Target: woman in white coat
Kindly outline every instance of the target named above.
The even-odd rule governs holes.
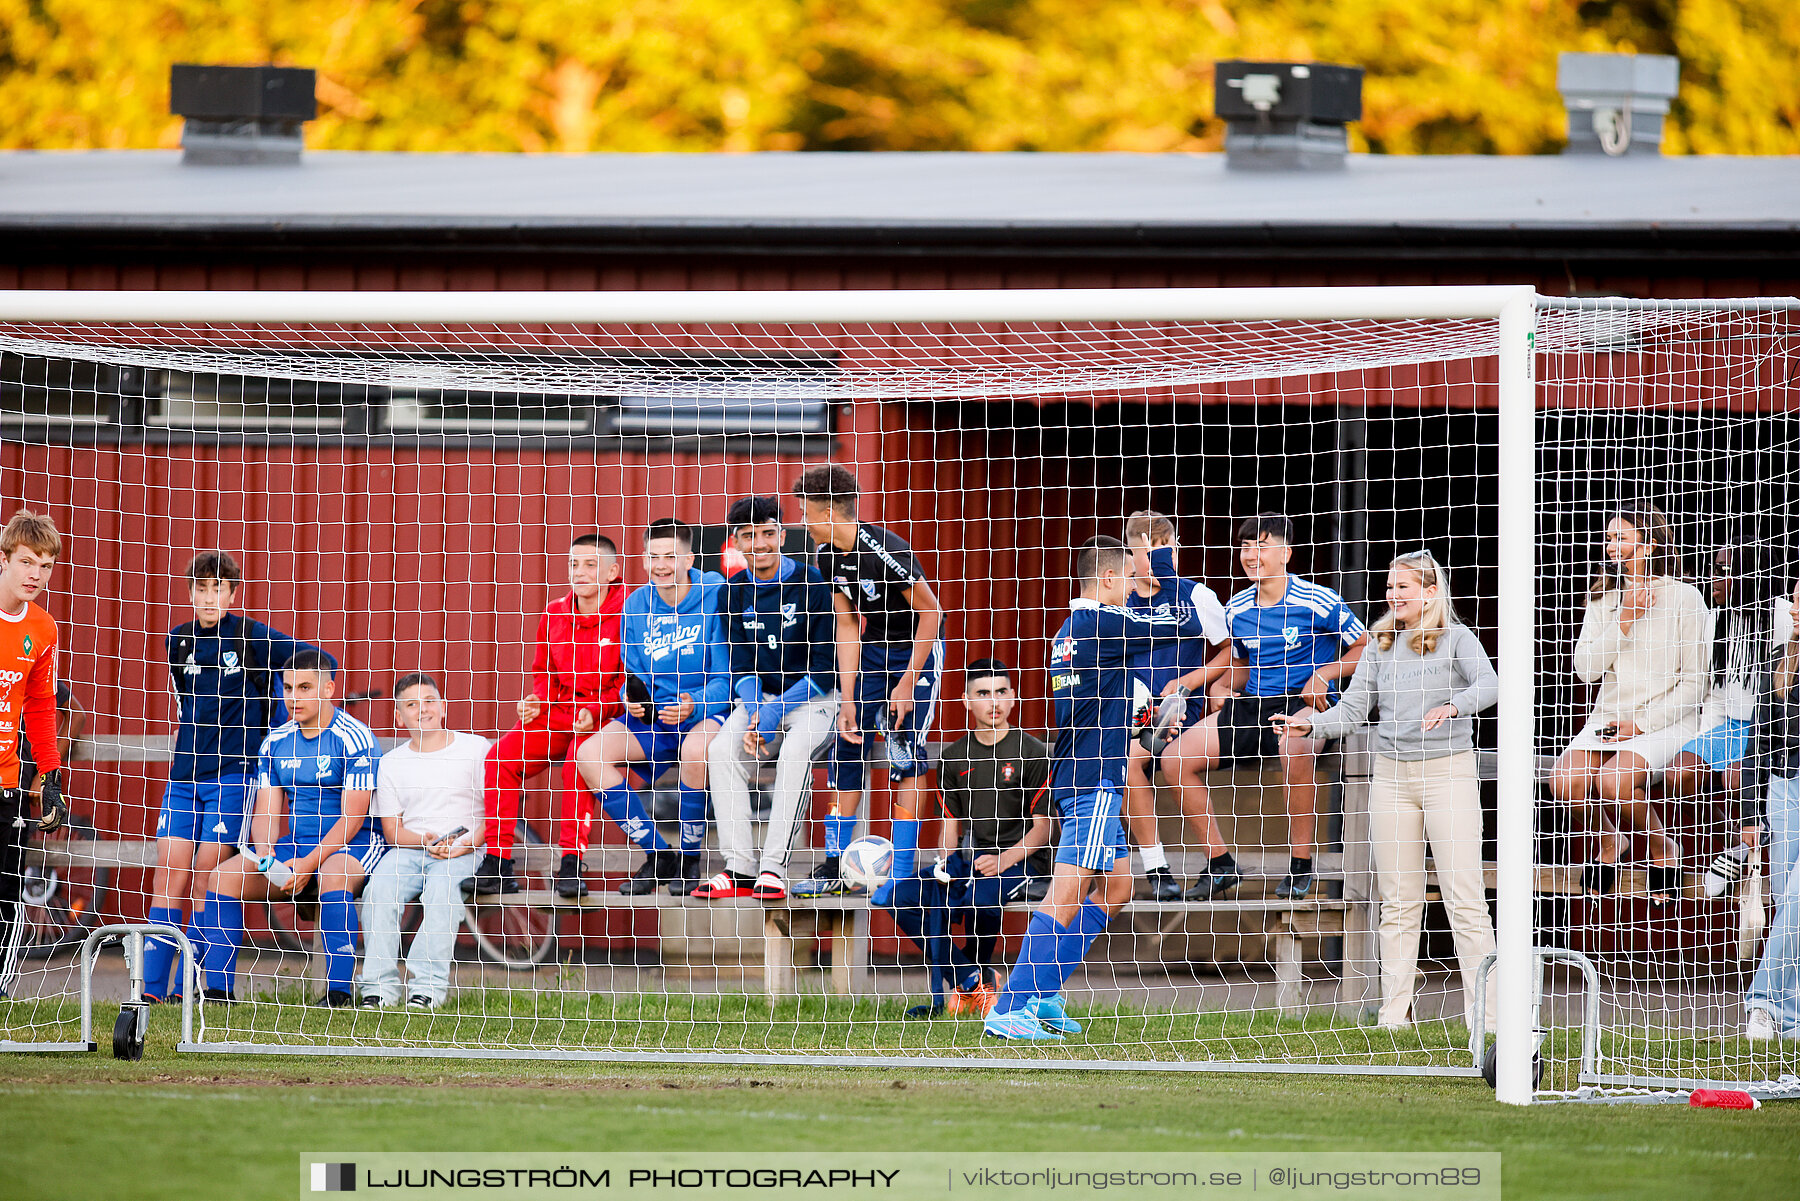
[[[1699,590],[1678,578],[1677,556],[1666,518],[1654,505],[1625,506],[1606,526],[1604,563],[1589,592],[1587,609],[1574,654],[1574,672],[1583,683],[1600,685],[1588,721],[1551,770],[1550,789],[1555,798],[1571,805],[1586,825],[1597,808],[1600,828],[1597,858],[1583,868],[1582,888],[1591,897],[1612,892],[1626,841],[1622,828],[1644,831],[1649,848],[1648,895],[1653,906],[1672,904],[1681,892],[1680,846],[1668,833],[1648,794],[1673,759],[1699,731],[1701,710],[1709,690],[1709,614]]]

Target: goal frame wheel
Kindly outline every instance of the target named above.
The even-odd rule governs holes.
[[[148,1015],[148,1005],[142,1002],[128,1002],[123,1005],[114,1025],[112,1051],[114,1059],[129,1061],[142,1060],[147,1033]]]

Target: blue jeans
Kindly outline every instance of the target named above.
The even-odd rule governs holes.
[[[467,854],[447,861],[433,858],[417,847],[389,847],[369,876],[362,897],[365,954],[361,982],[362,996],[378,996],[390,1006],[402,1001],[398,964],[401,919],[406,905],[420,899],[423,914],[407,958],[408,977],[407,995],[426,995],[440,1005],[448,996],[449,966],[465,908],[459,885],[473,873],[479,854]]]
[[[1800,777],[1773,777],[1770,782],[1767,804],[1772,895],[1775,902],[1775,913],[1760,961],[1746,996],[1746,1007],[1766,1009],[1785,1033],[1800,1031],[1800,865]]]
[[[1019,898],[1029,878],[1028,866],[1021,862],[993,877],[976,875],[960,851],[950,856],[945,866],[954,879],[947,887],[928,872],[896,881],[889,908],[897,926],[924,951],[933,977],[933,992],[938,994],[941,984],[955,988],[978,970],[996,968],[995,951],[1002,929],[1005,903]],[[966,946],[957,946],[951,936],[951,928],[960,921],[966,930]]]

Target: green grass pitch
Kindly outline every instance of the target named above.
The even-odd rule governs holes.
[[[1506,1197],[1730,1198],[1788,1196],[1800,1171],[1800,1102],[1773,1103],[1754,1113],[1691,1110],[1682,1105],[1499,1107],[1476,1080],[997,1069],[623,1066],[614,1064],[175,1054],[173,1013],[158,1013],[144,1061],[129,1064],[98,1055],[0,1056],[0,1093],[9,1150],[4,1195],[25,1198],[128,1196],[138,1200],[289,1196],[298,1153],[322,1150],[598,1151],[643,1149],[739,1151],[906,1149],[1050,1151],[1496,1151],[1502,1153]],[[104,1041],[116,1008],[98,1006],[95,1027]]]

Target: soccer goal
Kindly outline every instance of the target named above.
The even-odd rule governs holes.
[[[1794,1086],[1797,1043],[1746,1038],[1746,1002],[1780,880],[1759,850],[1705,876],[1767,798],[1777,860],[1799,831],[1785,760],[1772,789],[1759,770],[1757,702],[1781,673],[1796,580],[1795,302],[1550,299],[1523,287],[803,293],[0,293],[0,455],[7,507],[48,512],[65,547],[44,605],[60,625],[63,676],[86,717],[65,781],[77,820],[26,848],[0,1017],[8,1051],[74,1039],[85,974],[100,1005],[131,999],[117,950],[84,964],[80,944],[99,922],[186,924],[198,901],[236,954],[210,960],[187,1051],[1478,1076],[1486,1064],[1503,1102]],[[981,1011],[1005,985],[1037,899],[1059,885],[1052,643],[1077,597],[1140,611],[1203,610],[1205,632],[1125,665],[1140,712],[1180,684],[1195,694],[1162,741],[1124,731],[1119,797],[1135,883],[1082,954],[1062,991],[1072,1031],[1030,1044],[985,1038]],[[501,830],[515,890],[413,894],[382,871],[423,864],[399,752],[435,747],[392,694],[409,672],[429,675],[449,728],[494,740],[507,767],[478,771],[471,837]],[[630,728],[618,694],[554,704],[562,646],[668,650],[617,615],[624,589],[658,592],[643,621],[674,620],[684,593],[656,555],[688,553],[717,605],[722,681],[706,706]],[[283,738],[283,688],[301,686],[296,712],[353,717],[383,749],[368,832],[399,821],[387,870],[366,832],[321,899],[276,892],[253,863],[216,911],[204,868],[357,808],[355,777],[308,767],[317,719]],[[786,654],[805,624],[753,600],[818,568],[839,632],[814,671],[835,686],[848,664],[886,684],[843,713],[829,692],[691,750],[694,723],[779,704],[757,653]],[[241,825],[181,730],[184,678],[269,698],[256,768],[279,777],[266,826]],[[266,661],[270,640],[189,650],[212,629],[188,572],[200,552],[227,551],[241,576],[230,609],[330,655],[312,685]],[[812,872],[860,835],[894,840],[908,889],[870,895]],[[1176,547],[1169,590],[1139,560],[1082,582],[1077,548],[1096,535]],[[772,867],[787,896],[702,898],[671,864],[697,850],[697,878]],[[795,495],[804,473],[836,463],[855,478],[851,504]],[[450,950],[415,933],[432,898],[458,925]],[[622,678],[573,650],[571,680]],[[689,533],[646,542],[671,517]]]

